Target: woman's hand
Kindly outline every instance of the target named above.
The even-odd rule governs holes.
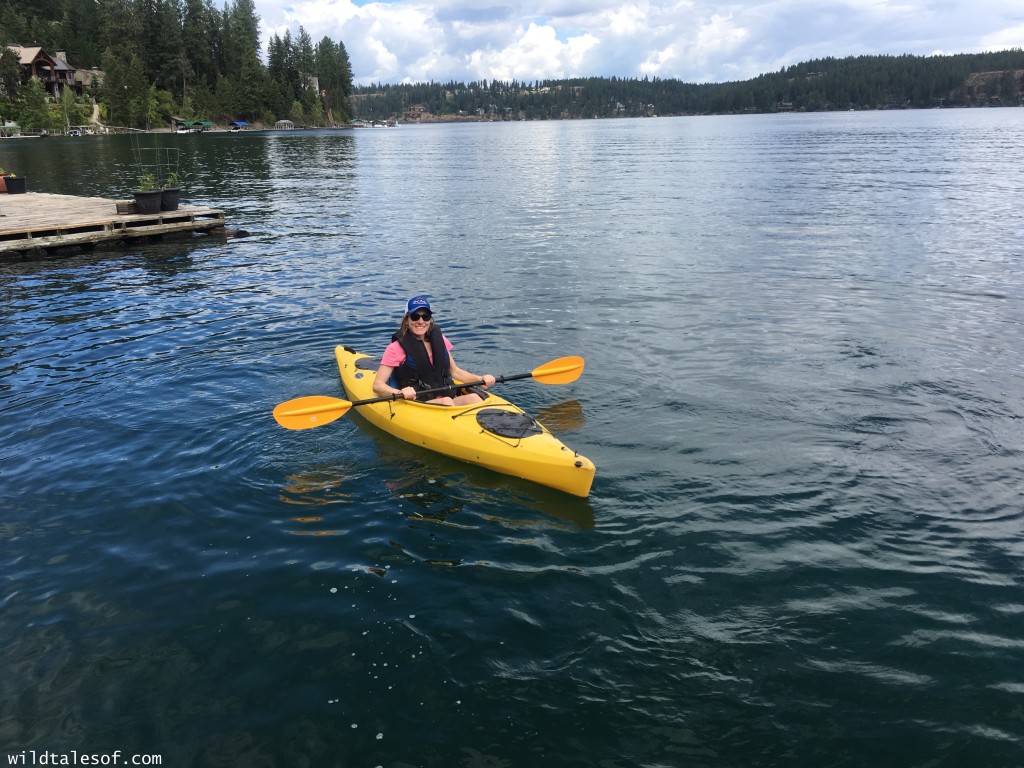
[[[416,390],[412,386],[408,386],[399,390],[399,394],[401,394],[404,399],[409,400],[415,400],[417,395]]]
[[[481,377],[485,388],[488,388],[496,383],[496,377],[491,374],[485,374]]]

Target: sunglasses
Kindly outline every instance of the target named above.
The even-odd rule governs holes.
[[[430,321],[432,317],[432,314],[428,312],[419,312],[421,313],[410,314],[410,321],[422,321],[420,320]]]

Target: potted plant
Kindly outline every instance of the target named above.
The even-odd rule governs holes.
[[[178,172],[174,171],[169,174],[161,190],[161,211],[174,211],[178,209],[180,198],[180,184]]]
[[[19,177],[14,174],[5,174],[3,178],[6,188],[7,193],[12,194],[23,194],[27,192],[25,176]]]
[[[139,178],[138,184],[133,193],[136,205],[137,212],[143,214],[160,213],[162,193],[158,185],[154,174],[147,173]]]

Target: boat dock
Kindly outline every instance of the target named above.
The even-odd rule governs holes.
[[[0,261],[17,261],[64,249],[88,248],[99,244],[194,232],[224,231],[224,214],[222,210],[181,204],[177,210],[148,214],[135,213],[129,202],[103,198],[28,192],[24,194],[0,194]]]

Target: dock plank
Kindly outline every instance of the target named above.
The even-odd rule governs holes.
[[[0,254],[22,252],[40,248],[47,250],[75,246],[91,245],[128,239],[216,229],[224,227],[224,214],[222,210],[199,206],[182,205],[175,211],[146,214],[118,214],[116,199],[30,192],[18,195],[0,195]]]

